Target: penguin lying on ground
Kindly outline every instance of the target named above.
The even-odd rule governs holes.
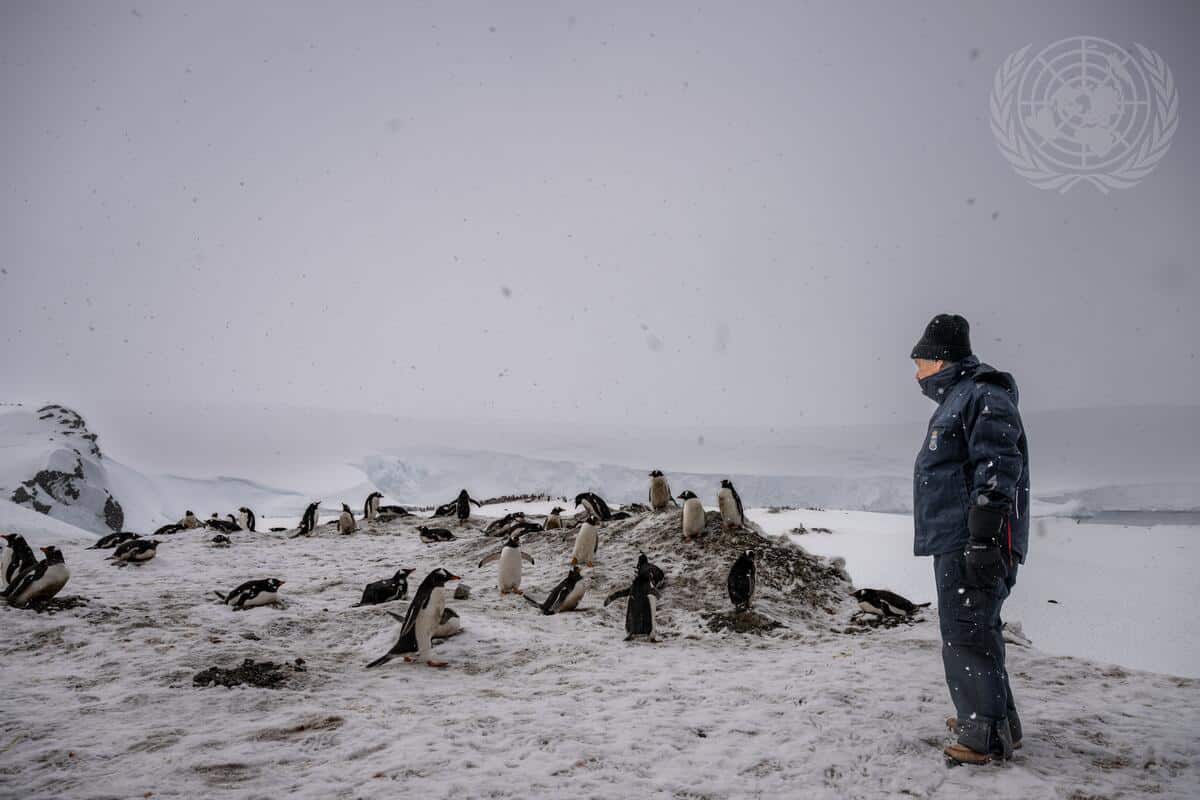
[[[544,530],[562,529],[562,525],[561,514],[565,509],[555,506],[550,512],[544,524]]]
[[[154,531],[152,536],[155,537],[175,534],[187,529],[184,525],[176,523],[172,523],[170,524],[164,525]]]
[[[445,618],[445,599],[444,588],[447,582],[461,580],[441,567],[426,576],[416,591],[404,617],[390,614],[402,624],[397,640],[386,654],[368,664],[366,668],[372,668],[388,662],[397,655],[404,654],[404,660],[410,663],[419,659],[425,660],[427,665],[433,667],[445,667],[448,663],[432,659],[431,647],[435,631],[442,625]],[[418,653],[414,658],[410,653]]]
[[[6,588],[5,593],[10,604],[19,608],[28,608],[31,604],[44,602],[54,597],[69,581],[70,573],[65,564],[62,553],[55,547],[50,546],[41,548],[46,557],[30,569],[25,570],[15,582]]]
[[[38,562],[36,555],[21,534],[9,533],[0,535],[5,541],[6,545],[0,558],[0,577],[6,589],[14,584],[25,571],[35,568]]]
[[[521,519],[515,522],[509,528],[509,534],[521,535],[529,533],[541,532],[543,529],[543,525],[533,521]]]
[[[247,507],[243,507],[238,508],[239,514],[238,522],[241,528],[251,532],[256,532],[256,517],[253,511]]]
[[[609,506],[605,500],[597,494],[593,492],[583,492],[575,496],[575,503],[576,509],[582,505],[589,516],[596,516],[602,521],[609,521],[612,517],[612,512]]]
[[[227,534],[235,532],[240,529],[237,523],[233,521],[220,519],[215,512],[209,519],[205,521],[205,525],[211,529]]]
[[[228,547],[231,545],[231,541],[229,537],[223,534],[217,534],[210,540],[211,546],[222,548]]]
[[[627,635],[625,641],[630,641],[636,636],[647,635],[652,642],[658,642],[656,626],[656,613],[659,596],[658,590],[652,586],[648,563],[639,565],[634,581],[630,587],[613,593],[604,602],[605,607],[619,598],[628,597],[626,619],[626,627]]]
[[[589,567],[593,566],[598,547],[599,519],[593,515],[588,517],[580,527],[576,535],[571,561],[572,566],[583,563]]]
[[[753,605],[753,597],[756,587],[756,575],[755,554],[753,550],[745,550],[737,559],[731,568],[727,580],[727,585],[729,596],[737,611],[749,610]]]
[[[686,490],[677,497],[684,501],[683,507],[682,524],[683,535],[685,539],[691,539],[703,532],[706,524],[706,517],[702,503],[692,491]]]
[[[433,528],[426,526],[418,526],[417,529],[420,539],[423,543],[430,544],[438,542],[455,540],[456,538],[450,530],[443,528]]]
[[[125,531],[120,531],[102,537],[93,545],[87,549],[91,550],[102,549],[111,549],[130,540],[141,538],[139,533]]]
[[[215,595],[227,605],[231,605],[234,610],[243,610],[253,607],[261,606],[279,602],[278,589],[286,582],[274,578],[246,581],[227,594],[214,591]]]
[[[153,559],[156,555],[156,548],[160,544],[159,540],[138,538],[129,540],[118,546],[109,559],[117,564],[136,563],[142,563]]]
[[[721,483],[721,488],[718,493],[718,507],[723,519],[723,524],[726,529],[745,527],[745,516],[742,501],[731,481],[725,478]]]
[[[398,505],[383,505],[378,508],[379,518],[383,521],[387,521],[394,518],[414,516],[411,512],[402,506]]]
[[[522,560],[528,561],[531,565],[535,564],[533,557],[521,550],[518,535],[510,535],[504,544],[501,550],[483,558],[479,563],[480,568],[494,561],[499,561],[498,578],[498,586],[502,596],[511,592],[522,594],[520,587],[522,568]]]
[[[866,612],[882,617],[909,617],[920,609],[929,607],[932,603],[915,604],[903,597],[890,591],[867,588],[854,591],[850,594],[857,600],[861,609]]]
[[[671,491],[669,484],[662,471],[656,469],[649,473],[650,480],[648,494],[648,500],[650,508],[655,511],[665,510],[669,504],[677,505]]]
[[[516,511],[506,515],[489,523],[484,529],[484,533],[488,536],[499,535],[503,532],[506,533],[505,529],[512,524],[524,518],[524,512]]]
[[[557,613],[575,610],[585,594],[586,584],[578,566],[573,566],[567,576],[554,587],[544,601],[540,603],[527,595],[523,595],[528,602],[539,608],[544,615],[552,615]]]
[[[347,504],[343,503],[342,510],[337,523],[338,532],[341,534],[349,534],[354,533],[357,529],[356,521],[352,512]]]
[[[640,553],[636,568],[637,572],[644,568],[648,569],[652,588],[657,589],[665,585],[665,574],[663,570],[649,560],[645,553]]]
[[[379,604],[407,598],[408,592],[407,577],[416,570],[412,568],[402,568],[396,572],[392,578],[369,583],[364,589],[361,600],[354,607],[358,607]]]

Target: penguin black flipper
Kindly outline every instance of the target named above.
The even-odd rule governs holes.
[[[532,565],[536,564],[532,556],[522,550],[521,553],[521,557],[530,564]]]
[[[223,603],[226,602],[227,595],[220,592],[214,590],[214,595],[216,595]]]
[[[21,596],[22,592],[42,578],[49,566],[49,561],[43,560],[34,567],[23,572],[18,579],[5,590],[6,596],[11,597],[10,602]]]
[[[537,607],[545,613],[544,608],[544,603],[540,603],[532,598],[529,594],[526,593],[521,595],[525,600],[536,607]],[[547,602],[550,600],[547,598]]]
[[[501,554],[500,552],[497,552],[484,557],[479,563],[478,567],[481,568],[499,559]]]
[[[627,588],[613,593],[606,598],[603,605],[607,606],[614,601],[622,598],[629,597],[631,589]]]
[[[741,518],[743,526],[745,525],[746,519],[742,500],[736,489],[731,484],[730,486],[733,497],[735,501],[739,516]]]

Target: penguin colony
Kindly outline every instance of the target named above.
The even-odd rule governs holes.
[[[582,569],[594,567],[599,554],[603,523],[640,513],[659,512],[682,501],[681,539],[691,541],[705,530],[705,512],[698,496],[689,489],[674,497],[662,471],[649,472],[648,505],[634,504],[615,512],[599,494],[584,491],[575,497],[577,529],[566,575],[541,602],[524,594],[521,583],[523,561],[533,565],[534,559],[520,547],[522,535],[564,528],[562,507],[555,506],[542,523],[527,519],[522,511],[511,513],[486,525],[482,535],[503,539],[502,546],[479,561],[479,569],[496,562],[499,595],[518,594],[546,616],[577,610],[590,584]],[[401,624],[388,651],[366,666],[378,667],[401,655],[406,662],[422,661],[433,668],[448,665],[432,655],[433,641],[450,637],[463,630],[457,613],[446,606],[445,587],[461,578],[441,567],[424,576],[409,600],[409,578],[415,570],[402,567],[390,577],[368,583],[354,608],[408,600],[404,616],[387,612]],[[62,590],[71,577],[62,552],[55,547],[40,548],[45,556],[40,562],[20,534],[0,534],[5,545],[0,554],[0,598],[21,609],[46,603]],[[203,522],[189,509],[178,522],[162,526],[149,539],[129,530],[105,535],[88,549],[112,549],[109,559],[115,566],[142,565],[154,559],[161,542],[157,537],[203,528],[217,532],[213,545],[231,547],[231,534],[256,531],[255,512],[244,506],[235,515],[214,513]],[[629,585],[606,596],[603,606],[626,599],[626,642],[638,638],[659,642],[657,611],[667,581],[664,571],[641,553]],[[216,598],[236,612],[281,602],[280,589],[286,581],[273,577],[251,579],[226,592],[214,591]],[[374,491],[365,499],[361,521],[345,502],[338,517],[326,523],[343,536],[356,533],[362,524],[415,516],[400,505],[381,505],[382,495]],[[739,555],[727,574],[728,597],[737,613],[752,609],[756,587],[756,552],[748,549]],[[863,611],[881,617],[907,617],[930,605],[913,603],[887,590],[861,589],[851,593]],[[742,501],[730,480],[723,480],[716,498],[724,529],[744,528],[746,519]],[[464,488],[455,499],[436,508],[433,517],[452,517],[460,527],[470,519],[471,505],[482,507]],[[320,525],[318,500],[307,505],[291,538],[316,535]],[[415,528],[422,542],[430,546],[459,538],[449,528],[422,525]]]

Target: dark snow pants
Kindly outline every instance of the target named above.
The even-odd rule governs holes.
[[[958,742],[978,752],[1011,757],[1012,743],[1021,739],[1021,728],[1005,665],[1005,645],[1002,635],[1001,609],[1015,582],[1017,565],[1014,561],[1006,578],[997,580],[990,586],[973,585],[966,578],[963,551],[934,556],[934,564],[945,676],[958,720]]]

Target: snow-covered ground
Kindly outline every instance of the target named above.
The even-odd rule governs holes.
[[[544,618],[520,598],[498,596],[494,568],[476,569],[479,554],[495,546],[468,528],[457,543],[423,546],[407,526],[381,526],[375,533],[290,540],[275,534],[237,534],[230,549],[212,549],[206,533],[179,534],[164,542],[158,558],[141,567],[113,568],[101,552],[67,547],[73,577],[63,595],[85,598],[88,604],[48,614],[2,608],[0,796],[41,797],[472,797],[1000,797],[1195,797],[1200,779],[1200,682],[1012,647],[1009,668],[1027,728],[1025,746],[1011,765],[978,769],[946,768],[939,753],[949,710],[932,617],[916,625],[851,635],[841,632],[852,610],[849,602],[806,619],[786,617],[783,597],[769,594],[760,607],[789,626],[774,637],[710,632],[686,605],[700,593],[720,600],[702,545],[653,536],[655,524],[674,532],[678,511],[657,519],[625,526],[618,543],[602,534],[592,590],[578,613]],[[474,590],[469,600],[448,602],[462,616],[465,632],[435,648],[452,666],[442,671],[395,662],[368,672],[362,665],[382,650],[394,624],[381,608],[351,609],[366,581],[385,577],[401,565],[418,568],[414,579],[441,565],[460,574]],[[622,643],[623,602],[601,609],[601,596],[624,586],[639,543],[669,572],[664,598],[664,643]],[[280,688],[195,688],[191,676],[210,666],[234,667],[245,658],[307,663]],[[267,575],[283,578],[287,606],[236,613],[215,601],[210,592]],[[560,535],[534,535],[527,545],[537,564],[526,568],[524,588],[539,599],[564,572],[569,549]],[[857,542],[848,518],[828,541]],[[1023,585],[1032,599],[1038,583],[1032,576]],[[1073,595],[1062,594],[1064,613],[1073,610]],[[815,550],[820,533],[800,537]]]
[[[1005,618],[1022,622],[1025,632],[1041,650],[1178,675],[1200,678],[1200,628],[1187,608],[1200,593],[1200,525],[1159,525],[1144,527],[1089,523],[1051,517],[1033,519],[1028,562],[1019,569],[1017,584],[1005,607]],[[792,538],[812,553],[844,557],[857,585],[892,589],[918,602],[935,601],[931,559],[913,557],[911,516],[861,512],[800,510],[771,513],[764,509],[752,509],[747,514],[768,532],[781,535],[799,526],[828,528],[832,533],[810,533]]]

